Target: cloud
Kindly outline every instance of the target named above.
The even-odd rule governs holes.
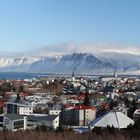
[[[129,45],[123,44],[117,44],[93,43],[80,43],[82,44],[74,43],[63,43],[59,44],[51,45],[43,47],[38,47],[38,49],[36,49],[24,52],[17,53],[17,52],[12,53],[10,52],[0,52],[0,57],[12,57],[29,56],[40,57],[55,56],[59,56],[64,54],[77,53],[89,53],[96,54],[119,53],[123,53],[135,55],[140,55],[140,46]]]
[[[138,46],[129,45],[123,44],[104,44],[100,43],[92,44],[82,43],[84,44],[68,43],[64,43],[62,44],[52,45],[35,50],[30,53],[29,51],[28,54],[28,55],[37,56],[44,56],[42,57],[51,56],[60,55],[72,53],[91,53],[95,54],[106,53],[114,53],[112,52],[119,53],[126,53],[134,55],[140,55],[140,47]]]

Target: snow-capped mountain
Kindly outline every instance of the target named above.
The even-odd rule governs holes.
[[[53,57],[50,57],[42,59],[31,64],[30,68],[29,69],[30,71],[39,72],[58,73],[71,73],[74,71],[75,73],[94,74],[101,74],[110,73],[114,72],[115,69],[117,69],[117,71],[122,73],[127,72],[128,72],[140,69],[140,56],[127,54],[117,53],[104,53],[97,54],[81,53],[75,53],[71,54],[67,54],[57,58]]]
[[[118,72],[123,73],[129,73],[133,71],[139,71],[140,69],[140,56],[138,55],[133,55],[125,53],[101,53],[97,54],[83,53],[71,53],[73,54],[68,54],[60,56],[50,57],[37,58],[33,57],[28,57],[8,58],[0,58],[0,71],[5,71],[30,72],[49,73],[55,73],[59,74],[59,73],[63,74],[64,73],[68,74],[73,72],[81,74],[106,74],[113,73],[116,68]]]
[[[80,73],[97,73],[99,71],[103,72],[108,71],[112,71],[112,65],[109,64],[111,63],[102,63],[102,61],[97,58],[93,55],[86,53],[72,53],[74,54],[70,54],[64,55],[62,56],[57,58],[53,57],[46,58],[36,62],[32,63],[29,70],[31,71],[38,72],[43,71],[41,72],[56,73],[73,73],[71,72]]]
[[[32,57],[18,57],[16,58],[0,58],[0,71],[28,71],[28,69],[32,63],[39,60],[38,58]]]

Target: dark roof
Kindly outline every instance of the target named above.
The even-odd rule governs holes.
[[[47,121],[52,121],[59,115],[55,115],[41,116],[40,116],[31,115],[27,116],[27,121],[34,121],[38,122]]]
[[[17,114],[11,113],[13,114],[9,114],[3,115],[6,117],[10,119],[10,120],[14,120],[23,119],[25,117]]]

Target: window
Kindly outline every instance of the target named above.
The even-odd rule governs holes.
[[[0,116],[0,122],[3,122],[3,116]]]
[[[0,127],[3,127],[3,124],[0,124]]]
[[[5,124],[7,124],[8,125],[10,121],[8,120],[10,119],[5,119]]]
[[[27,126],[35,126],[32,124],[27,124]]]
[[[23,128],[24,126],[24,120],[19,120],[21,121],[15,121],[14,124],[14,129]]]

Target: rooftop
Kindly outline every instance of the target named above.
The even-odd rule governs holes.
[[[10,120],[14,120],[23,119],[25,117],[17,114],[11,113],[13,114],[5,114],[4,116],[10,119]]]
[[[30,121],[32,121],[30,120],[38,122],[45,121],[52,121],[57,117],[59,116],[57,115],[53,115],[43,116],[29,115],[28,117],[27,115],[27,120]]]
[[[81,110],[90,109],[94,110],[96,109],[92,106],[88,106],[84,105],[74,106],[66,105],[64,106],[68,109],[72,109]]]
[[[6,104],[10,104],[15,105],[22,107],[28,107],[32,108],[33,106],[32,105],[28,105],[20,103],[11,102],[7,102]]]

